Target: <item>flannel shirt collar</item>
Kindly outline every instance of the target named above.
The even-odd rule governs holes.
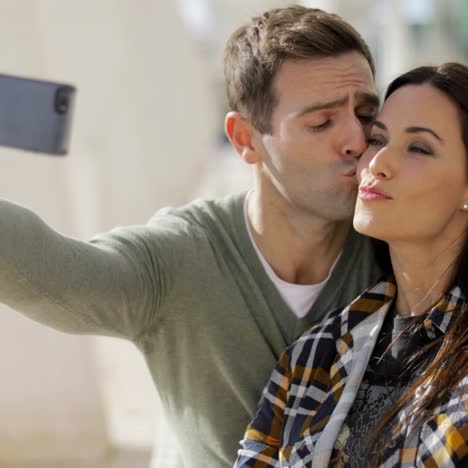
[[[434,326],[444,334],[445,334],[451,325],[458,316],[462,309],[465,299],[461,290],[458,286],[455,286],[447,291],[441,299],[428,313],[424,323],[426,330],[431,327]]]
[[[370,287],[354,300],[348,307],[348,312],[345,316],[350,330],[360,323],[366,316],[376,312],[385,305],[393,302],[396,296],[397,289],[394,275],[390,275],[385,277],[373,286]],[[446,292],[443,296],[429,311],[426,315],[423,324],[428,336],[435,335],[435,327],[443,334],[445,334],[460,312],[465,301],[464,297],[461,290],[458,286],[454,286]]]

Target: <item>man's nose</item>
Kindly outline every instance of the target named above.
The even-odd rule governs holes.
[[[365,129],[361,121],[355,116],[349,119],[343,132],[342,148],[341,153],[344,158],[358,157],[363,154],[367,147],[367,141]]]

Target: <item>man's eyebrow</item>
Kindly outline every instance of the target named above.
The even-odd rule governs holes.
[[[358,92],[356,96],[356,100],[358,101],[360,105],[369,105],[369,104],[378,108],[380,104],[380,100],[378,96],[377,95],[373,93],[363,92]]]
[[[349,100],[348,96],[344,96],[344,97],[336,99],[331,101],[323,102],[318,102],[311,105],[307,106],[298,112],[297,116],[300,117],[309,113],[315,112],[321,110],[335,108],[345,105]]]
[[[304,108],[299,112],[298,111],[297,117],[300,117],[309,113],[327,109],[331,109],[343,106],[349,101],[349,96],[343,96],[343,97],[329,101],[323,102],[318,102],[308,106]],[[374,94],[370,93],[361,92],[356,94],[356,101],[361,105],[370,105],[378,107],[380,102],[378,96]]]
[[[408,127],[404,130],[408,133],[414,133],[425,132],[430,134],[435,137],[435,138],[441,142],[445,141],[432,129],[426,127],[416,126],[410,126],[412,127]],[[383,130],[387,130],[387,128],[385,124],[380,121],[376,120],[372,122],[372,125],[382,129]]]

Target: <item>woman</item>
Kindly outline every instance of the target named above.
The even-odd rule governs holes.
[[[367,290],[347,307],[331,312],[323,322],[309,330],[282,355],[260,402],[256,416],[248,428],[236,463],[236,467],[311,467],[342,466],[362,468],[366,466],[403,467],[424,466],[437,467],[468,466],[468,244],[468,67],[450,62],[438,67],[420,67],[400,76],[389,86],[383,107],[372,127],[368,148],[356,166],[359,189],[354,221],[356,230],[377,239],[383,263],[387,265],[388,277]]]

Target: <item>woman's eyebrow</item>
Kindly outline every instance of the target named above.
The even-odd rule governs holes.
[[[404,130],[408,133],[414,133],[425,132],[430,134],[435,137],[435,138],[441,142],[445,141],[433,130],[427,127],[417,126],[410,126],[412,127],[408,127]],[[387,130],[387,126],[382,122],[378,120],[372,121],[372,125],[377,127],[383,130]]]
[[[372,120],[372,126],[376,126],[382,129],[383,130],[387,130],[387,128],[385,124],[378,120],[374,120],[373,122]]]
[[[414,133],[425,132],[430,134],[440,141],[441,142],[443,142],[443,140],[435,131],[431,129],[426,127],[413,126],[406,129],[406,132],[410,133]]]

